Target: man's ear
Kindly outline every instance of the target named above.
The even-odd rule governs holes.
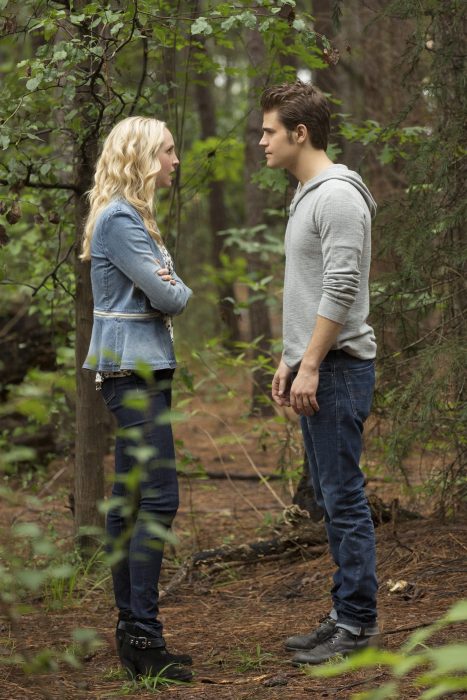
[[[305,143],[308,137],[308,131],[307,127],[303,124],[298,124],[295,130],[296,134],[296,139],[297,143]]]

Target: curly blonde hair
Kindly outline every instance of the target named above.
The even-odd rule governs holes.
[[[156,184],[155,177],[161,168],[158,153],[163,143],[165,123],[156,119],[136,116],[127,118],[116,124],[105,140],[100,157],[97,162],[94,178],[94,186],[88,193],[90,209],[85,225],[80,260],[86,261],[91,259],[91,242],[97,217],[102,210],[113,198],[122,197],[138,211],[149,233],[158,243],[162,242],[154,217],[153,202]]]

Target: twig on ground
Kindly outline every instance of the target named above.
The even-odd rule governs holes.
[[[204,410],[203,412],[220,421],[224,426],[233,436],[246,457],[249,463],[261,481],[285,510],[288,507],[276,492],[271,486],[266,478],[261,473],[245,448],[242,442],[238,436],[224,420],[220,416],[216,415],[209,411]]]
[[[250,501],[235,485],[225,467],[224,461],[218,447],[209,432],[203,428],[200,428],[206,435],[210,441],[216,451],[222,466],[224,470],[225,476],[236,493],[250,506],[257,516],[260,521],[263,522],[263,516],[260,511],[256,508],[255,504]]]
[[[427,627],[433,624],[436,620],[432,620],[432,621],[421,623],[414,625],[398,628],[391,630],[385,630],[381,632],[382,636],[396,634],[404,632],[409,632],[421,628]]]
[[[178,477],[197,478],[206,478],[214,480],[226,480],[224,479],[239,481],[261,481],[263,477],[269,481],[278,481],[284,478],[277,474],[262,474],[261,477],[255,474],[230,473],[224,468],[223,472],[204,470],[201,472],[189,473],[191,472],[180,472]],[[223,463],[222,457],[220,460]]]
[[[329,692],[335,692],[339,693],[353,688],[367,683],[373,682],[380,679],[380,678],[384,677],[384,673],[380,673],[369,678],[365,678],[347,685],[329,689]]]

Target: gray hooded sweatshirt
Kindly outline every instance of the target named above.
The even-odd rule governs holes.
[[[292,201],[285,237],[285,252],[286,258],[283,309],[283,361],[292,369],[297,369],[309,343],[318,315],[344,325],[332,349],[341,349],[358,358],[373,359],[377,353],[374,332],[367,322],[369,310],[369,290],[368,283],[371,253],[371,217],[376,213],[376,204],[360,176],[343,165],[335,164],[298,188]]]

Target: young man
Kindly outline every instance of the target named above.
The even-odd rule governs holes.
[[[324,94],[311,85],[299,82],[270,87],[262,94],[263,134],[260,145],[264,147],[268,168],[286,168],[299,182],[290,210],[285,239],[286,258],[283,309],[283,354],[272,384],[272,397],[277,404],[291,406],[299,416],[316,499],[325,512],[325,522],[330,549],[337,568],[333,579],[332,608],[315,631],[287,638],[286,649],[296,651],[292,661],[296,664],[319,664],[338,654],[347,654],[375,642],[378,633],[376,608],[375,539],[371,516],[364,490],[364,478],[359,466],[362,444],[363,424],[370,411],[374,385],[374,362],[376,347],[373,329],[368,325],[371,218],[376,209],[374,200],[358,174],[341,165],[334,165],[326,154],[330,129],[330,109]]]

